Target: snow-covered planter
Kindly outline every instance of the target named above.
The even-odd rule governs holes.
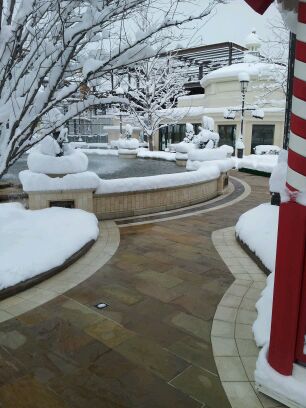
[[[226,150],[219,148],[215,148],[217,149],[196,149],[188,153],[188,159],[192,161],[193,160],[200,161],[221,160],[226,158],[227,154]]]
[[[44,154],[37,150],[30,153],[27,160],[28,168],[33,172],[52,175],[62,175],[78,173],[85,172],[88,167],[88,159],[86,155],[79,150],[74,150],[69,154],[62,156],[58,157]]]
[[[28,280],[36,276],[49,271],[64,264],[66,260],[77,252],[92,240],[96,240],[99,232],[97,219],[94,215],[84,211],[61,208],[49,208],[38,211],[27,210],[19,203],[0,204],[0,291]]]
[[[133,138],[129,137],[131,138],[120,138],[118,141],[118,147],[119,157],[128,158],[136,158],[137,156],[137,150],[139,147],[139,142],[137,139]]]
[[[271,155],[265,154],[267,155],[253,155],[245,156],[237,162],[237,168],[239,169],[254,170],[260,172],[267,173],[271,173],[277,164],[278,159],[278,155]]]
[[[257,155],[261,155],[268,154],[273,155],[278,155],[281,150],[281,148],[277,146],[273,145],[257,145],[254,149],[254,153]]]

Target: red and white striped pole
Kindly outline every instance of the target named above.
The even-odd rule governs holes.
[[[306,357],[301,349],[304,344],[304,336],[306,332],[306,259],[305,255],[306,231],[306,207],[295,201],[296,194],[300,192],[306,192],[306,0],[298,0],[298,20],[296,34],[296,43],[295,64],[293,84],[293,92],[288,161],[287,186],[291,197],[289,202],[280,204],[278,235],[272,319],[271,333],[268,360],[270,365],[277,371],[284,375],[292,375],[293,365],[297,358],[306,362]]]

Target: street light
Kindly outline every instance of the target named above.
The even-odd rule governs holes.
[[[122,126],[123,128],[122,120],[121,103],[119,105],[119,110],[120,126],[120,137],[122,137],[123,131]],[[115,93],[120,97],[122,97],[124,95],[124,91],[120,86],[116,89]]]
[[[250,77],[248,73],[246,72],[241,72],[238,77],[240,82],[242,98],[241,117],[241,123],[240,136],[237,143],[236,148],[237,146],[237,157],[242,159],[243,155],[244,146],[243,139],[244,122],[245,102],[245,98],[249,82],[250,82]]]

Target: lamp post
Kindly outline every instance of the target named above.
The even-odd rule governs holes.
[[[122,117],[121,106],[121,102],[119,105],[119,112],[120,128],[120,137],[122,137],[123,131]],[[119,95],[117,96],[122,97],[124,94],[124,90],[119,86],[116,90],[116,95]]]
[[[237,155],[238,159],[243,157],[244,144],[243,139],[244,123],[245,103],[245,99],[248,86],[250,79],[249,74],[245,72],[241,72],[239,75],[239,80],[241,88],[242,99],[241,112],[241,122],[240,135],[238,140],[236,144],[237,151]]]

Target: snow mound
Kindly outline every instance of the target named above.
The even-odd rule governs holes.
[[[234,168],[235,166],[235,162],[232,158],[227,158],[222,160],[218,160],[204,161],[206,162],[200,161],[194,161],[188,160],[186,164],[186,169],[190,171],[194,170],[198,170],[201,167],[206,167],[210,165],[217,165],[220,171],[222,172],[226,172]]]
[[[144,148],[140,148],[139,150],[138,148],[138,155],[136,155],[140,158],[147,158],[164,160],[169,161],[175,161],[175,154],[170,152],[158,151],[149,151],[149,150]]]
[[[4,289],[42,273],[62,264],[71,256],[91,240],[96,240],[98,236],[98,222],[95,216],[82,210],[54,207],[36,211],[26,210],[18,203],[0,204],[0,289]]]
[[[174,146],[176,152],[181,153],[187,153],[191,151],[196,149],[196,146],[192,143],[181,142],[177,144],[172,144],[172,146]]]
[[[275,154],[277,155],[281,150],[281,148],[275,145],[258,145],[254,148],[254,152],[256,155],[271,154]]]
[[[227,155],[227,157],[231,157],[234,152],[234,148],[231,146],[227,145],[223,145],[218,148],[225,151],[226,151]]]
[[[196,149],[188,153],[188,159],[191,160],[200,161],[221,160],[225,159],[227,156],[227,151],[223,149],[217,148],[215,149]]]
[[[119,154],[122,155],[128,155],[135,154],[136,157],[137,153],[137,149],[135,149],[119,148],[118,151]]]
[[[271,176],[269,182],[269,187],[271,192],[277,192],[283,194],[285,193],[286,185],[286,181],[288,166],[287,167],[288,155],[288,151],[284,150],[281,150],[279,154],[277,164],[274,168],[271,174]]]
[[[241,159],[238,159],[237,164],[238,169],[244,168],[269,173],[271,173],[277,164],[278,156],[276,155],[272,155],[267,154],[263,155],[253,155],[245,156]]]
[[[241,215],[236,226],[236,235],[257,255],[270,272],[273,272],[275,268],[275,260],[277,236],[277,232],[279,208],[278,206],[274,206],[267,203],[266,204],[262,204],[252,209]]]
[[[118,140],[118,142],[117,147],[120,149],[130,149],[134,150],[139,148],[139,142],[137,139],[133,138],[125,139],[122,138]]]
[[[256,305],[258,316],[253,325],[253,331],[256,343],[260,347],[264,345],[269,341],[272,312],[273,293],[274,283],[274,276],[276,256],[277,238],[278,225],[279,207],[268,204],[262,204],[241,215],[236,226],[236,234],[256,255],[268,269],[272,272],[267,279],[267,285],[261,294],[261,296]]]
[[[70,154],[58,157],[46,154],[36,151],[31,152],[28,156],[27,162],[29,170],[37,173],[50,174],[58,174],[77,173],[86,172],[88,165],[88,158],[84,153],[79,150],[73,150]]]
[[[35,173],[29,170],[24,170],[19,173],[19,178],[23,186],[23,190],[27,192],[42,191],[51,191],[70,190],[91,189],[95,190],[99,185],[100,178],[94,173],[88,171],[84,172],[75,174],[68,174],[63,177],[50,177],[45,174]]]

